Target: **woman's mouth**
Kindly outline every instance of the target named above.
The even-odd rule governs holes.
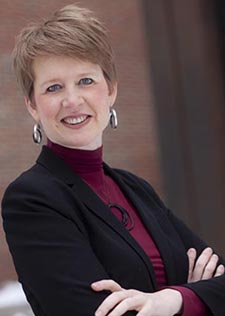
[[[72,125],[77,125],[82,123],[87,120],[88,117],[91,117],[87,115],[83,115],[76,117],[72,117],[64,118],[62,121],[67,124]]]

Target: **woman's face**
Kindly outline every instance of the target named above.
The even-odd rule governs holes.
[[[102,142],[102,133],[108,124],[110,107],[114,104],[117,92],[116,84],[113,91],[110,95],[108,86],[103,74],[102,70],[99,65],[62,56],[40,56],[35,59],[33,63],[34,81],[34,91],[32,100],[26,99],[26,104],[30,113],[37,122],[40,122],[47,137],[53,142],[66,147],[92,150],[101,146]]]

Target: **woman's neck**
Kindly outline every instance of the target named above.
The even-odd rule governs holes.
[[[102,158],[102,153],[103,151],[102,146],[98,148],[95,150],[90,150],[74,149],[62,146],[63,145],[56,144],[48,140],[47,144],[47,148],[48,147],[64,160],[65,162],[71,166],[75,173],[76,173],[81,176],[92,173],[101,172],[102,172],[103,168],[102,167],[103,163]]]

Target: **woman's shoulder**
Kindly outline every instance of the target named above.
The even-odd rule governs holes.
[[[110,167],[111,171],[111,175],[113,176],[133,190],[133,192],[137,194],[145,200],[154,200],[155,203],[161,208],[165,209],[166,207],[156,191],[153,187],[150,182],[149,182],[143,178],[129,171],[122,169],[115,168],[111,169]]]
[[[10,183],[9,184],[6,190],[10,188],[17,187],[37,186],[38,187],[40,182],[45,182],[47,178],[50,179],[52,178],[47,170],[36,164],[24,171]]]
[[[14,180],[8,185],[5,191],[3,196],[2,203],[6,200],[26,199],[32,196],[36,199],[42,197],[46,199],[50,199],[55,200],[60,191],[62,194],[62,183],[55,177],[49,171],[39,164],[35,164],[34,166],[23,172]]]
[[[112,174],[113,174],[118,177],[123,181],[128,184],[132,186],[137,186],[143,188],[141,189],[149,190],[153,193],[156,194],[156,193],[151,183],[146,180],[138,175],[124,169],[114,168],[110,170],[112,170]]]

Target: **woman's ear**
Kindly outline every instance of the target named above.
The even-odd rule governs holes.
[[[117,81],[113,84],[113,88],[111,92],[111,99],[112,97],[111,104],[111,108],[114,104],[117,96],[117,89],[118,85]]]
[[[26,97],[25,98],[25,103],[27,108],[29,112],[36,122],[40,121],[39,120],[39,116],[34,100],[33,102],[30,98]]]

